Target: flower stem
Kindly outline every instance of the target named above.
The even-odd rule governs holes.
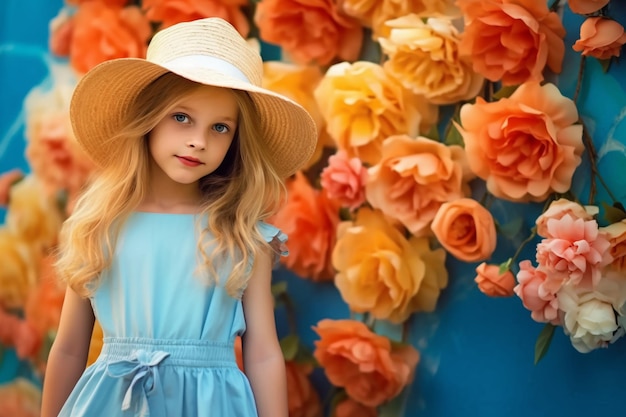
[[[556,0],[549,6],[549,10],[552,12],[556,12],[560,6],[560,0]]]
[[[619,201],[612,192],[599,172],[597,165],[597,153],[592,139],[583,121],[581,119],[580,122],[583,126],[583,141],[589,158],[591,170],[590,187],[588,204],[594,204],[596,193],[596,179],[599,181],[611,199],[613,203],[617,203]]]
[[[585,65],[586,61],[586,57],[585,56],[581,56],[581,60],[580,60],[578,73],[577,82],[574,95],[573,98],[574,103],[576,103],[579,95],[582,83]]]
[[[537,235],[537,228],[536,226],[531,229],[531,232],[529,236],[523,241],[522,242],[516,251],[511,259],[511,265],[515,263],[517,259],[526,245],[532,241]]]

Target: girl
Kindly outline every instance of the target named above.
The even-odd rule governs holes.
[[[284,362],[277,340],[270,287],[273,252],[279,252],[286,238],[280,231],[262,221],[273,213],[283,194],[283,180],[309,160],[318,134],[308,113],[288,99],[261,88],[262,59],[226,21],[212,18],[172,26],[154,35],[146,59],[117,59],[98,65],[81,79],[73,96],[70,113],[77,140],[101,169],[63,227],[57,270],[68,286],[57,337],[50,353],[44,385],[42,417],[73,416],[287,417]],[[104,330],[104,345],[99,359],[84,371],[91,333],[96,318]],[[245,376],[235,363],[233,344],[237,335],[243,335]]]

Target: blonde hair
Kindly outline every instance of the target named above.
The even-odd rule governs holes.
[[[66,220],[61,231],[58,258],[56,265],[58,276],[80,295],[89,296],[97,286],[101,273],[110,266],[118,234],[125,221],[144,199],[148,182],[149,154],[146,137],[155,126],[182,99],[201,85],[167,72],[141,92],[129,112],[124,129],[111,139],[127,143],[115,155],[116,164],[99,172],[78,200],[72,215]],[[265,219],[274,213],[284,195],[284,183],[270,162],[258,128],[261,123],[252,98],[244,91],[232,90],[239,107],[239,121],[235,138],[221,165],[212,173],[200,180],[200,189],[205,198],[200,218],[208,220],[198,240],[200,270],[207,271],[208,283],[222,284],[231,296],[240,297],[250,275],[254,258],[263,250],[268,250],[269,246],[258,230],[257,221]],[[227,259],[233,260],[226,282],[220,283],[216,266]]]

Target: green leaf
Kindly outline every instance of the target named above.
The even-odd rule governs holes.
[[[492,97],[493,99],[497,100],[510,97],[516,90],[518,87],[518,85],[515,85],[511,86],[504,86],[494,93]]]
[[[604,73],[606,73],[609,71],[612,61],[612,59],[610,58],[608,59],[598,59],[599,62]]]
[[[537,365],[540,360],[545,356],[548,350],[552,340],[554,334],[555,326],[547,322],[546,324],[540,333],[537,339],[535,346],[534,364]]]
[[[626,212],[620,207],[624,207],[620,203],[616,203],[611,206],[604,202],[601,202],[602,206],[604,210],[604,216],[606,220],[610,223],[615,223],[619,222],[624,219],[626,219]]]
[[[297,356],[300,344],[298,336],[294,334],[291,334],[281,339],[279,343],[283,354],[284,358],[289,361],[294,360]]]
[[[521,232],[524,222],[522,217],[517,217],[512,220],[506,223],[498,225],[498,231],[504,236],[509,239],[513,239]]]
[[[276,298],[286,293],[287,291],[287,282],[285,281],[281,281],[283,282],[279,282],[272,285],[271,288],[272,295]]]
[[[437,125],[435,124],[431,126],[431,127],[427,133],[423,135],[425,137],[433,140],[438,142],[440,141],[440,137]]]
[[[447,145],[458,145],[464,147],[464,141],[462,135],[454,124],[454,123],[450,122],[449,128],[447,130],[446,136],[444,139],[444,143]]]
[[[510,269],[513,260],[512,258],[508,258],[505,262],[501,263],[499,267],[499,275],[501,275],[503,274]]]
[[[410,391],[410,387],[407,386],[402,390],[400,394],[392,399],[388,402],[384,404],[380,407],[378,417],[395,417],[402,416],[406,415],[407,410],[406,407],[408,399],[408,395]]]

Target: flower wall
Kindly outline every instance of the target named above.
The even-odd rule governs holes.
[[[42,9],[42,15],[23,14],[24,2],[9,1],[0,40],[2,107],[10,116],[0,124],[0,201],[5,207],[4,225],[0,229],[0,383],[0,416],[35,415],[47,354],[57,324],[63,293],[49,267],[58,229],[92,168],[72,139],[66,109],[77,77],[104,59],[142,55],[154,30],[183,20],[213,15],[224,17],[260,47],[266,59],[264,86],[292,97],[308,109],[319,125],[319,148],[307,167],[288,182],[289,201],[272,221],[289,235],[291,255],[275,273],[276,310],[288,372],[291,416],[365,416],[526,415],[530,404],[554,415],[615,411],[612,389],[626,370],[626,349],[623,341],[626,292],[622,243],[626,234],[622,169],[626,155],[621,123],[626,102],[622,49],[626,8],[616,0],[555,2],[527,0],[379,2],[267,0],[252,1],[84,0],[45,2],[29,0],[27,9]],[[95,329],[90,362],[96,359],[102,335]],[[582,398],[575,406],[566,398]]]

